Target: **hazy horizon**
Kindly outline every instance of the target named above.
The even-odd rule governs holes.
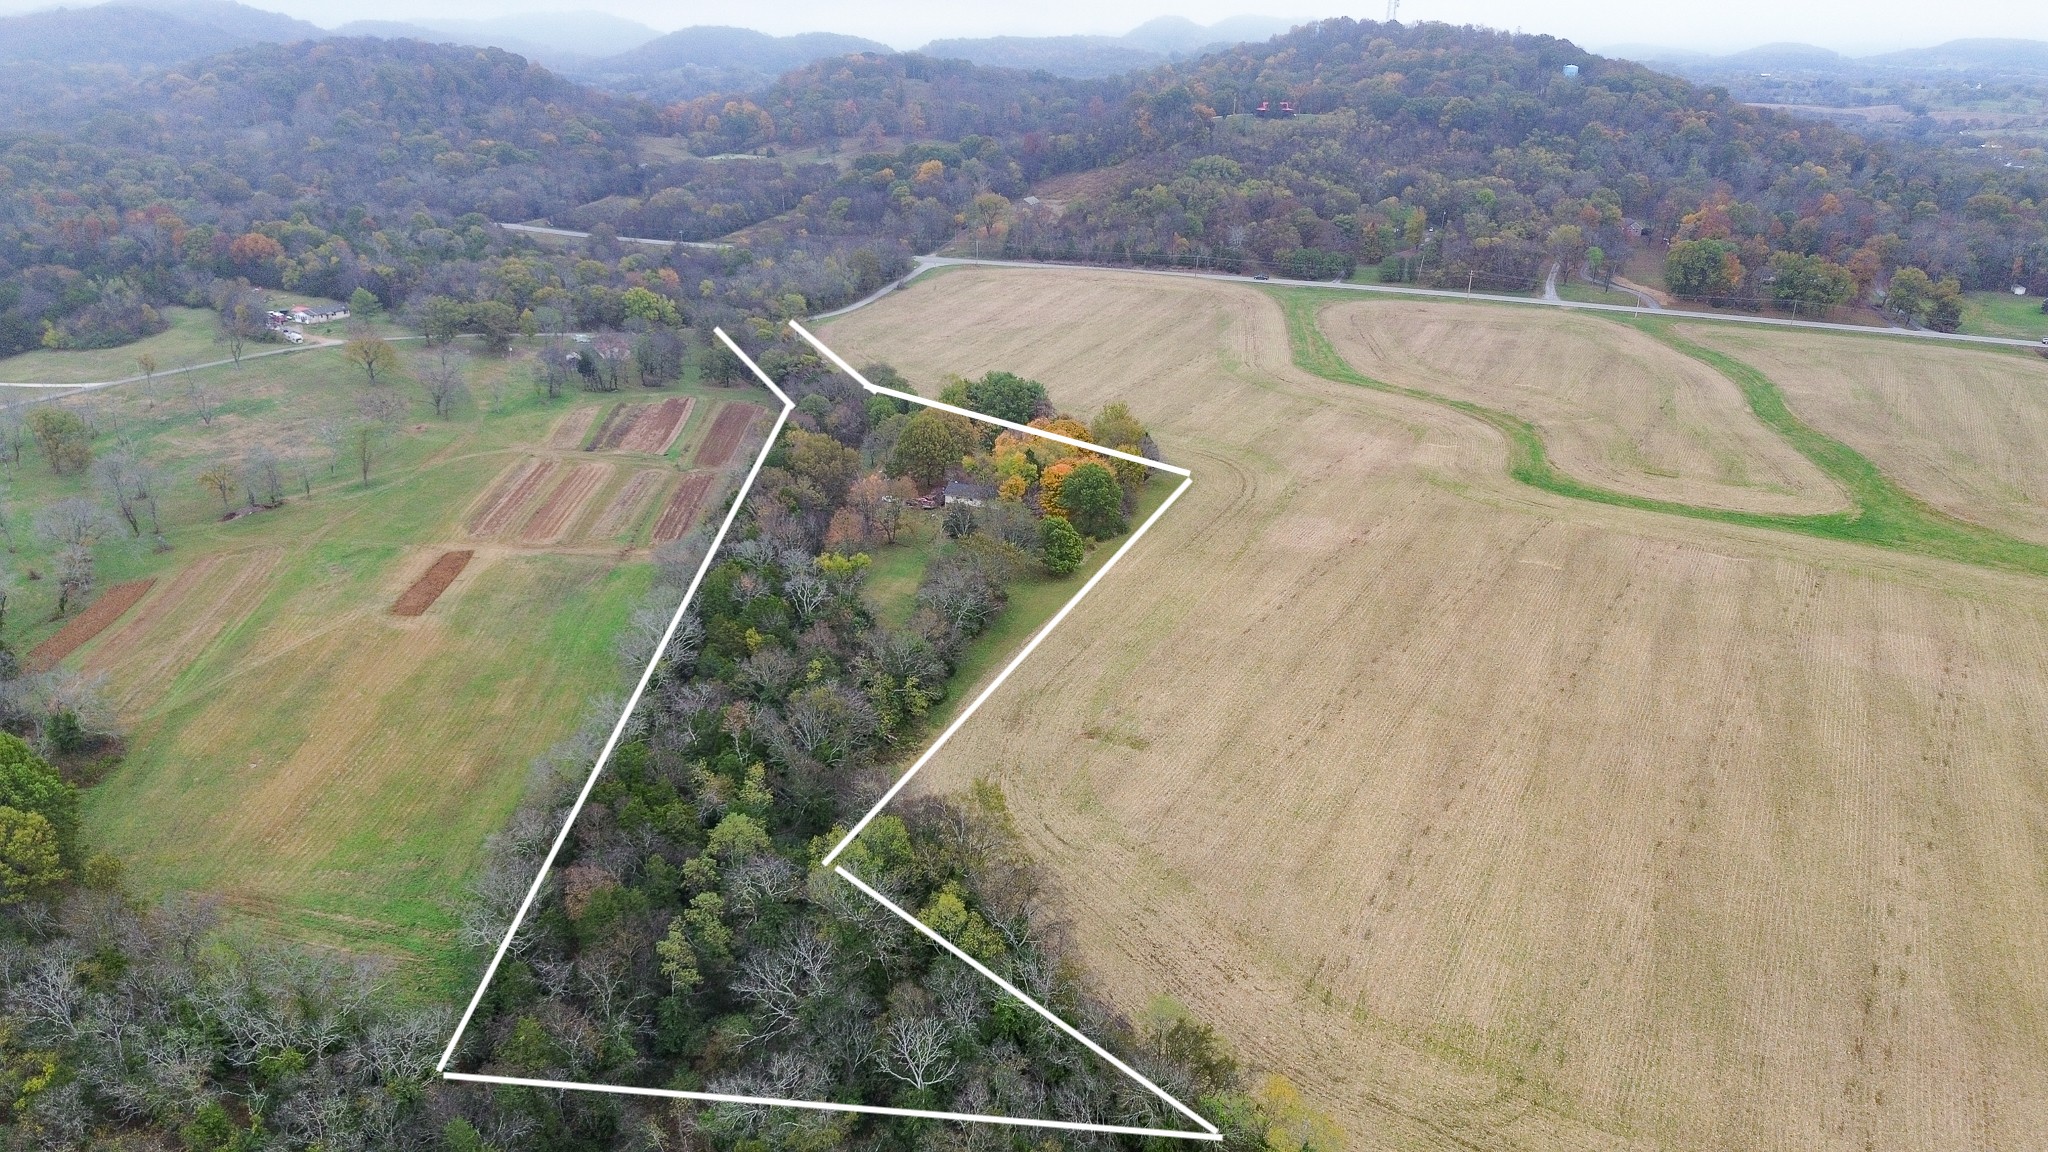
[[[1621,10],[1595,0],[1401,0],[1401,22],[1442,21],[1556,35],[1595,52],[1618,46],[1650,46],[1722,54],[1779,42],[1809,43],[1854,56],[1978,37],[2048,40],[2048,5],[2002,0],[1973,0],[1934,11],[1904,0],[1870,0],[1864,3],[1787,5],[1759,0],[1734,0],[1710,9],[1657,6]],[[661,32],[697,25],[735,25],[778,35],[806,32],[836,32],[873,38],[907,50],[935,39],[994,36],[1119,35],[1162,15],[1180,15],[1205,25],[1237,15],[1268,15],[1302,22],[1326,16],[1384,19],[1385,3],[1286,13],[1233,0],[1202,0],[1165,10],[1153,0],[1051,0],[1024,8],[987,9],[918,0],[853,10],[820,0],[765,0],[737,13],[728,5],[650,0],[566,0],[560,5],[495,3],[490,0],[365,0],[344,6],[305,0],[242,0],[251,6],[281,12],[328,29],[358,20],[486,20],[503,16],[590,11],[632,20]],[[92,7],[39,0],[0,0],[0,14],[12,15],[59,7]]]

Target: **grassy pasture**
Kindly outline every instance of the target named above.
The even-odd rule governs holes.
[[[1480,404],[1384,385],[1318,348],[1286,293],[1095,271],[974,269],[834,321],[828,340],[854,360],[887,359],[917,381],[1008,366],[1078,409],[1126,399],[1196,477],[1190,493],[932,765],[922,786],[955,789],[985,775],[1001,782],[1093,979],[1133,1016],[1162,993],[1221,1026],[1249,1062],[1286,1072],[1346,1124],[1354,1148],[1864,1149],[2027,1146],[2048,1109],[2048,840],[2038,766],[2048,755],[2048,585],[2010,565],[1741,515],[1685,513],[1642,498],[1599,498],[1558,470],[1532,473],[1549,428]],[[1807,408],[1772,409],[1781,381],[1691,341],[1672,345],[1740,386],[1751,413],[1896,532],[1911,490],[1806,426]]]
[[[658,454],[548,449],[550,430],[581,409],[696,395],[685,442],[729,390],[699,387],[540,399],[522,358],[473,358],[469,394],[441,421],[408,377],[381,386],[411,397],[412,411],[379,448],[368,484],[320,438],[322,421],[352,418],[362,378],[333,348],[191,373],[150,390],[137,383],[74,398],[99,429],[98,452],[124,442],[156,468],[168,552],[118,526],[98,548],[100,585],[154,576],[151,593],[65,663],[96,676],[131,737],[126,761],[85,794],[87,839],[124,857],[143,889],[212,891],[251,916],[315,938],[413,957],[420,982],[437,988],[458,973],[450,902],[521,795],[532,759],[573,729],[589,699],[622,681],[613,640],[652,582],[646,549],[653,508],[683,466]],[[35,507],[96,492],[87,476],[54,475],[30,447],[19,463],[3,463],[17,583],[7,620],[7,642],[23,653],[55,630],[51,548],[32,529]],[[286,504],[228,521],[196,475],[217,460],[234,464],[259,445],[285,460]],[[469,515],[507,468],[534,456],[560,464],[494,537],[472,535]],[[444,551],[461,548],[477,556],[422,617],[393,618],[388,605]],[[654,473],[636,505],[607,517],[613,497],[638,473]],[[207,425],[190,395],[195,386],[217,396],[218,412]]]
[[[2040,338],[2048,335],[2048,313],[2043,313],[2041,297],[2032,295],[2022,297],[2006,292],[1985,292],[1965,293],[1961,331],[1967,334],[2025,338]]]

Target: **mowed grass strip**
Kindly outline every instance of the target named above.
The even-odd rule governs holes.
[[[1796,515],[1744,512],[1645,497],[1582,482],[1552,466],[1539,428],[1509,412],[1420,389],[1391,384],[1360,373],[1339,355],[1319,326],[1319,313],[1328,305],[1350,301],[1348,294],[1316,289],[1269,289],[1284,310],[1294,363],[1321,378],[1440,404],[1487,424],[1501,433],[1508,444],[1508,472],[1515,480],[1557,495],[1604,504],[1885,547],[1964,563],[2048,576],[2048,549],[1947,515],[1897,486],[1862,454],[1806,424],[1791,412],[1778,388],[1762,373],[1734,358],[1676,336],[1665,321],[1626,320],[1725,375],[1740,388],[1751,412],[1849,493],[1852,509],[1837,513]]]
[[[152,578],[121,583],[107,589],[83,611],[52,636],[36,646],[26,664],[30,671],[45,671],[56,666],[63,658],[87,643],[117,620],[146,595],[154,583]]]

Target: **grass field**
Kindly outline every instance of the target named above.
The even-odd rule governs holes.
[[[1965,293],[1961,331],[1968,334],[2026,338],[2040,338],[2048,335],[2048,313],[2043,312],[2043,299],[2037,295],[2015,296],[2008,292],[1987,292]]]
[[[243,912],[314,938],[412,957],[421,982],[435,988],[457,975],[452,900],[522,793],[532,760],[575,728],[591,698],[616,689],[624,677],[613,641],[652,583],[646,550],[658,501],[684,476],[683,463],[658,453],[550,448],[551,430],[622,402],[651,407],[678,393],[696,398],[677,445],[689,450],[728,390],[700,387],[543,401],[533,393],[524,361],[474,358],[469,394],[446,421],[434,419],[418,388],[403,378],[384,387],[412,397],[412,413],[379,448],[366,486],[352,457],[331,452],[322,425],[353,416],[360,378],[333,349],[197,372],[174,387],[123,386],[71,400],[100,428],[99,452],[125,442],[156,468],[167,552],[119,525],[98,548],[100,585],[154,577],[150,592],[65,664],[99,677],[131,740],[125,761],[86,794],[86,838],[123,857],[143,891],[194,889],[222,895]],[[95,492],[86,476],[54,476],[32,449],[6,468],[15,569],[52,572],[51,548],[31,528],[36,506]],[[286,504],[223,522],[221,502],[196,479],[211,462],[242,463],[259,446],[283,459]],[[7,640],[23,653],[55,631],[53,579],[19,582],[9,603]],[[446,551],[476,554],[423,616],[391,616],[392,602]],[[505,473],[535,462],[549,464],[548,480],[499,509],[502,531],[476,532],[479,506],[496,499]],[[219,412],[206,424],[186,390],[196,384],[214,392]]]
[[[886,359],[931,391],[944,375],[1003,367],[1043,380],[1062,405],[1085,409],[1119,398],[1150,417],[1168,458],[1195,471],[1191,492],[927,770],[934,789],[999,779],[1093,979],[1133,1016],[1163,993],[1219,1025],[1250,1063],[1285,1072],[1343,1120],[1354,1148],[1902,1149],[2030,1146],[2048,1113],[2048,800],[2038,774],[2048,750],[2048,582],[1964,549],[1942,552],[1762,518],[1698,515],[1526,482],[1527,442],[1551,428],[1496,418],[1486,406],[1369,386],[1363,370],[1307,358],[1292,294],[1094,271],[977,269],[912,288],[831,324],[825,337],[856,362]],[[1756,417],[1894,530],[1929,515],[1906,484],[1838,453],[1792,383],[1725,354],[1700,360],[1736,383]]]

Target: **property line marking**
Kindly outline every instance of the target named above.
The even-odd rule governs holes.
[[[1182,1131],[1045,1119],[900,1108],[884,1106],[748,1096],[624,1085],[616,1086],[470,1073],[444,1072],[444,1079],[485,1084],[594,1092],[721,1103],[770,1105],[810,1110],[1009,1125],[1023,1127],[1157,1137],[1183,1137],[1212,1140],[1222,1137]]]
[[[794,403],[720,327],[713,332],[782,403],[782,409],[727,514],[649,660],[554,841],[505,936],[501,942],[435,1068],[446,1076],[451,1060],[484,995],[544,885],[548,875],[602,771],[630,723],[635,710],[729,530],[791,411]]]
[[[1218,1142],[1222,1134],[1202,1116],[839,865],[835,873],[1195,1123],[1201,1131],[1161,1129],[985,1114],[972,1114],[615,1085],[604,1085],[448,1071],[453,1055],[595,785],[626,727],[795,404],[721,328],[714,333],[784,405],[778,418],[631,695],[463,1015],[436,1068],[445,1080],[781,1107]],[[1193,482],[1190,470],[873,384],[794,320],[789,326],[867,390],[1167,472],[1180,476],[1182,482],[1058,610],[843,838],[821,862],[828,867],[1001,686],[1015,670],[1184,493]]]
[[[905,392],[873,384],[841,357],[792,319],[788,325],[866,390],[983,422],[995,424],[1022,433],[1058,442],[1071,447],[1165,471],[1186,478],[1192,475],[1188,469],[1113,449],[1082,440]]]
[[[1159,1098],[1201,1126],[1206,1135],[1173,1130],[1173,1135],[1189,1138],[1220,1140],[1222,1135],[1210,1122],[1140,1073],[947,939],[854,875],[843,866],[837,866],[834,871],[870,898],[881,904],[904,922],[1028,1006],[1049,1022],[1155,1094]]]

